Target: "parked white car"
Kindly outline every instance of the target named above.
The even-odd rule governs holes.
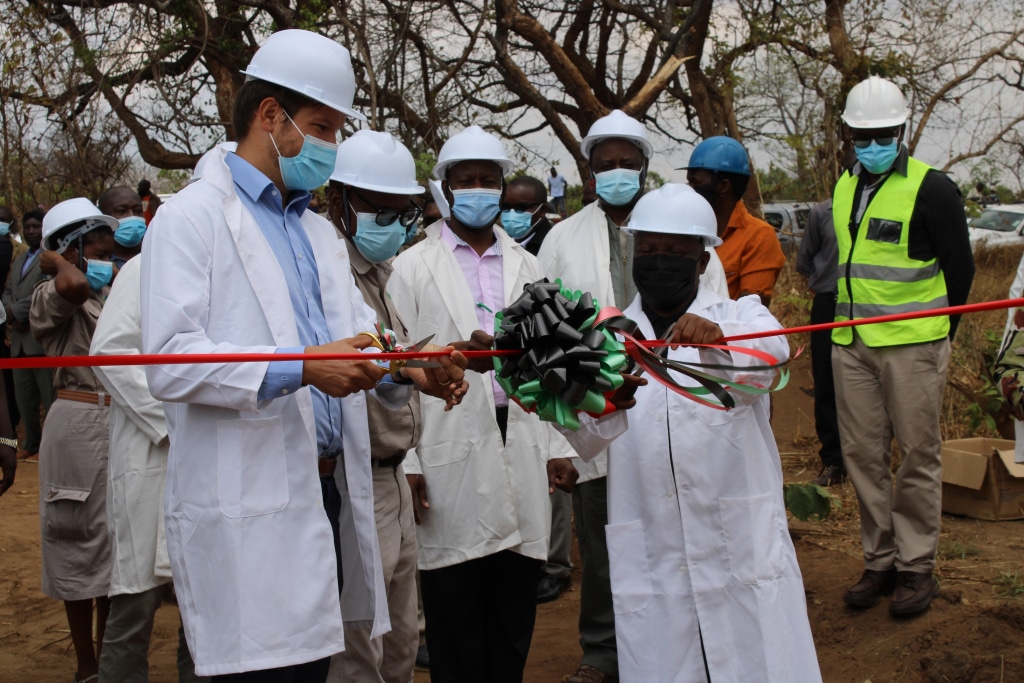
[[[1024,244],[1024,204],[1007,204],[988,207],[976,218],[969,223],[969,237],[972,250],[982,243],[989,248],[1017,244]]]
[[[763,204],[762,209],[765,220],[774,227],[781,244],[784,253],[788,255],[798,250],[812,204],[801,202],[779,202]]]

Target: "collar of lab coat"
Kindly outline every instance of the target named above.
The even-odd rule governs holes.
[[[719,294],[699,284],[696,297],[684,313],[693,313],[709,319],[712,319],[704,313],[723,299]],[[637,323],[640,330],[646,339],[654,339],[653,327],[642,307],[641,297],[638,292],[628,308],[624,311],[624,315]]]

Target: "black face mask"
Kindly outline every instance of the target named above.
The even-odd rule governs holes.
[[[644,305],[649,308],[662,313],[674,312],[682,306],[691,302],[695,295],[699,280],[698,266],[700,260],[682,256],[673,256],[665,254],[650,255],[634,257],[633,264],[633,279]]]
[[[698,194],[704,198],[714,207],[717,199],[721,194],[716,189],[718,182],[713,182],[702,185],[691,185],[691,188]]]

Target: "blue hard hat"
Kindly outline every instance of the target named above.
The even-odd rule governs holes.
[[[703,141],[695,147],[687,165],[676,170],[703,169],[715,172],[731,173],[750,176],[751,172],[747,152],[739,142],[732,138],[725,136],[714,136]]]

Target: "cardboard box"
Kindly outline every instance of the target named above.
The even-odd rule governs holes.
[[[1014,463],[1014,441],[984,438],[971,438],[944,442],[942,450],[942,512],[986,520],[1010,520],[1024,518],[1024,464]]]

